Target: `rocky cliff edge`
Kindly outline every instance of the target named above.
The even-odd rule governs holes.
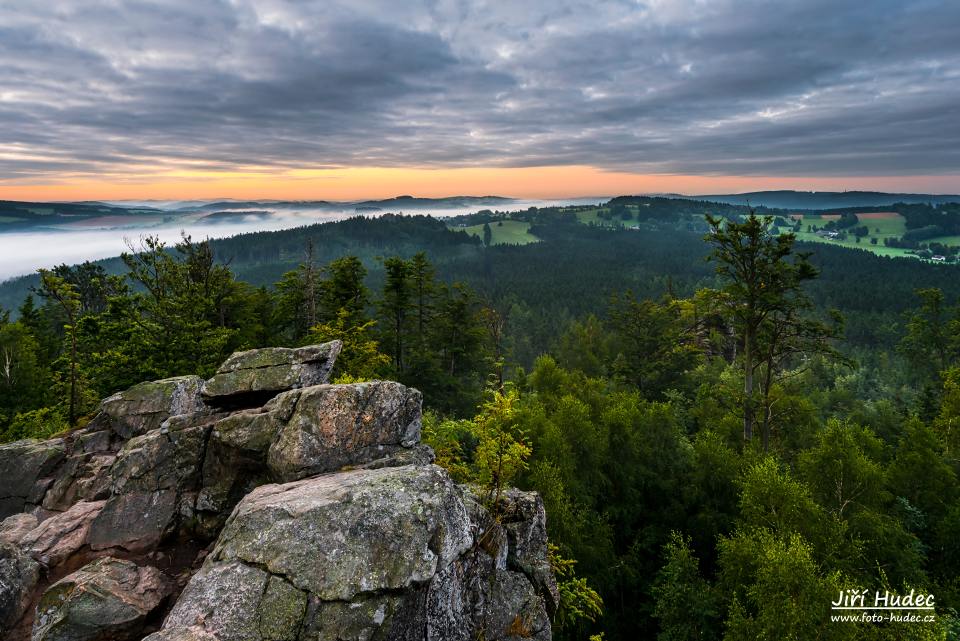
[[[233,354],[207,382],[193,375],[143,383],[103,400],[95,418],[84,428],[48,441],[27,440],[0,446],[0,630],[8,641],[217,641],[549,639],[558,593],[548,565],[544,509],[537,494],[507,491],[495,517],[433,462],[433,453],[420,443],[421,394],[388,380],[344,385],[327,384],[341,344],[336,342],[294,349],[268,348]]]

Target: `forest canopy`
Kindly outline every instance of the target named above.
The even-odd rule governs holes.
[[[528,223],[537,241],[523,246],[499,245],[461,232],[458,224],[495,226],[502,216],[493,211],[446,223],[427,217],[386,216],[218,241],[183,240],[171,247],[148,237],[113,264],[63,265],[41,273],[32,291],[0,318],[0,439],[45,438],[86,423],[101,398],[141,381],[185,374],[207,375],[233,351],[269,345],[296,346],[338,339],[345,343],[334,380],[394,379],[422,390],[425,401],[424,437],[454,478],[486,489],[492,503],[506,484],[539,491],[546,505],[553,567],[560,582],[561,606],[555,617],[558,639],[760,639],[947,638],[960,632],[960,553],[960,468],[960,283],[954,266],[885,258],[861,251],[800,243],[781,218],[740,206],[660,209],[633,228],[624,228],[625,216],[636,222],[643,204],[626,198],[585,224],[582,211],[529,210],[512,216]],[[832,623],[831,603],[847,588],[935,594],[936,620],[919,624]]]

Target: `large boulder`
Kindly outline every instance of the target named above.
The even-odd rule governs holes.
[[[215,375],[203,385],[203,394],[210,404],[217,406],[252,407],[261,404],[281,391],[327,383],[342,345],[341,341],[333,341],[328,343],[297,348],[264,348],[235,353],[221,365]]]
[[[178,505],[176,491],[160,490],[154,492],[136,491],[114,496],[105,502],[102,509],[90,525],[88,543],[93,550],[123,549],[129,552],[147,552],[155,549],[166,535],[171,534],[176,523],[175,519]]]
[[[7,543],[18,544],[25,535],[38,526],[39,520],[34,514],[26,513],[19,513],[8,517],[0,523],[0,543]]]
[[[421,444],[421,394],[398,383],[381,381],[341,385],[327,384],[340,342],[297,349],[264,349],[234,354],[207,383],[189,376],[141,384],[104,400],[96,417],[84,428],[46,442],[24,441],[0,447],[0,518],[0,551],[0,625],[7,641],[36,640],[139,639],[164,624],[149,641],[473,640],[547,640],[558,596],[547,559],[544,506],[537,495],[506,489],[496,507],[487,505],[433,464],[433,450]],[[174,604],[169,597],[172,582],[184,590]]]
[[[47,489],[53,481],[49,476],[66,455],[66,450],[63,438],[48,441],[26,440],[0,445],[0,510],[0,521],[13,514],[27,511],[40,504]]]
[[[122,392],[113,395],[101,401],[100,412],[94,419],[93,427],[108,427],[121,436],[126,439],[143,434],[158,428],[171,416],[201,412],[204,408],[200,392],[204,381],[199,376],[181,376],[156,381],[140,383]]]
[[[261,569],[236,561],[206,565],[192,578],[164,623],[164,631],[169,635],[178,629],[183,636],[187,630],[198,628],[222,641],[258,641],[263,638],[282,640],[295,640],[306,611],[307,595],[284,580]],[[270,636],[260,636],[264,626],[270,630]]]
[[[439,467],[407,467],[349,471],[280,485],[268,485],[257,488],[239,504],[221,534],[211,558],[216,561],[240,561],[268,569],[273,574],[283,576],[295,586],[326,600],[348,600],[360,593],[402,589],[431,578],[439,566],[448,564],[472,544],[469,516],[456,486]]]
[[[549,641],[551,630],[546,596],[524,572],[509,567],[511,534],[450,480],[446,472],[432,464],[407,466],[349,470],[255,489],[236,507],[202,569],[190,580],[154,641],[201,638],[203,632],[223,641],[343,639],[470,640],[482,635],[490,641],[527,638]],[[511,522],[529,536],[524,541],[531,551],[547,542],[539,539],[536,511],[531,524],[524,524],[518,511]]]
[[[547,544],[546,513],[542,498],[536,492],[525,492],[512,488],[504,492],[501,500],[499,521],[506,533],[508,542],[507,564],[510,569],[524,574],[539,593],[544,596],[550,615],[554,614],[559,604],[559,595],[549,560]]]
[[[11,630],[28,608],[30,604],[31,595],[40,578],[39,565],[17,547],[11,543],[0,542],[0,630]]]
[[[273,639],[361,639],[405,624],[394,618],[406,601],[430,581],[440,567],[446,567],[473,545],[471,522],[459,490],[442,470],[431,465],[348,471],[288,483],[258,487],[237,506],[203,569],[193,577],[165,622],[166,630],[199,625],[223,641],[259,639],[258,632],[268,625]]]
[[[384,457],[393,457],[392,465],[432,462],[432,455],[418,446],[421,424],[421,396],[418,391],[393,382],[375,381],[348,385],[320,385],[284,392],[274,397],[261,408],[233,412],[216,421],[207,444],[202,476],[203,482],[196,504],[199,522],[214,522],[219,529],[232,506],[257,486],[268,482],[288,481],[337,470],[346,466],[387,465]]]
[[[145,621],[172,592],[172,582],[154,567],[139,567],[132,562],[107,557],[96,560],[53,584],[40,599],[33,625],[32,641],[124,641],[142,638]]]
[[[280,430],[269,449],[268,464],[276,479],[287,481],[337,469],[347,465],[366,463],[405,448],[410,448],[419,442],[421,426],[421,393],[395,382],[375,381],[348,385],[322,385],[291,393],[297,395],[292,414]]]
[[[104,500],[94,502],[78,502],[67,511],[48,518],[20,538],[19,545],[35,559],[47,567],[59,565],[70,559],[89,543],[91,525],[100,514],[104,506]]]

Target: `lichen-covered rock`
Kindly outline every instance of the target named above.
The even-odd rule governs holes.
[[[282,391],[326,383],[342,346],[340,340],[327,343],[298,348],[262,348],[233,354],[203,386],[203,393],[210,403],[217,406],[230,405],[260,405],[271,396]],[[256,402],[249,402],[245,400],[252,399]]]
[[[41,502],[43,509],[51,511],[64,511],[77,502],[83,500],[91,501],[104,499],[109,496],[110,484],[109,470],[115,459],[113,453],[87,453],[76,447],[73,452],[59,465],[53,475],[53,480],[46,491]]]
[[[307,596],[288,582],[261,569],[234,561],[204,566],[186,587],[163,625],[166,630],[199,627],[222,641],[296,640],[306,610]]]
[[[423,604],[409,624],[414,633],[401,637],[410,641],[417,639],[432,639],[448,641],[473,641],[480,630],[489,641],[530,639],[549,641],[552,633],[547,605],[547,597],[533,585],[526,575],[509,569],[506,562],[508,554],[506,533],[496,524],[482,532],[478,545],[453,563],[442,569],[430,584]]]
[[[290,393],[298,395],[292,414],[270,447],[268,458],[269,467],[278,480],[288,481],[356,464],[365,463],[391,454],[402,448],[409,448],[419,442],[421,425],[421,393],[395,382],[375,381],[348,385],[321,385]]]
[[[200,626],[193,626],[189,627],[180,627],[164,629],[154,633],[145,638],[143,641],[221,641],[215,636],[207,632]]]
[[[158,429],[129,440],[120,451],[111,469],[111,489],[113,494],[121,494],[134,491],[153,492],[164,490],[182,490],[198,486],[199,482],[208,427],[197,427],[173,431]]]
[[[170,582],[152,567],[161,568],[184,590],[150,641],[414,641],[429,640],[548,641],[557,595],[547,558],[544,505],[535,494],[506,490],[492,514],[468,489],[456,486],[445,471],[433,465],[433,450],[420,444],[421,394],[392,381],[336,385],[326,383],[341,344],[336,342],[307,348],[256,350],[235,354],[203,386],[197,377],[182,377],[138,385],[105,400],[89,426],[48,442],[25,441],[0,447],[0,518],[0,554],[0,623],[7,641],[26,641],[33,625],[35,639],[138,639],[154,629],[164,615]],[[47,589],[40,608],[34,607],[48,582],[106,554],[115,556],[90,563]]]
[[[535,550],[547,549],[541,505],[533,494],[508,492],[503,499],[511,511],[502,515],[516,531],[512,533],[451,481],[446,472],[432,465],[410,466],[346,470],[283,484],[260,486],[238,504],[201,571],[191,579],[164,624],[166,639],[190,639],[200,629],[223,641],[257,641],[264,639],[359,641],[371,639],[469,641],[481,635],[491,641],[550,640],[549,604],[553,577],[535,578],[540,568]],[[526,570],[510,559],[526,559]]]
[[[9,543],[18,544],[27,533],[36,528],[39,522],[35,515],[26,513],[20,513],[8,517],[0,523],[0,543]]]
[[[199,626],[223,641],[270,639],[359,639],[386,638],[389,630],[401,630],[414,620],[396,618],[407,611],[420,609],[426,587],[440,568],[451,565],[473,545],[472,527],[460,493],[444,471],[434,466],[410,466],[367,470],[351,470],[288,483],[258,487],[237,506],[203,569],[191,579],[163,626],[168,630]]]
[[[432,463],[432,450],[418,445],[421,420],[419,392],[391,382],[373,382],[350,385],[322,385],[280,393],[261,408],[238,411],[217,420],[208,441],[202,475],[203,483],[195,506],[202,523],[213,523],[218,528],[234,505],[255,487],[271,481],[287,481],[336,470],[348,465],[394,466]]]
[[[165,535],[169,533],[174,524],[177,511],[177,493],[166,489],[153,492],[137,491],[114,496],[103,503],[103,507],[89,527],[88,543],[93,550],[104,550],[119,548],[132,552],[142,552],[154,549]]]
[[[18,547],[10,543],[0,542],[0,630],[11,630],[29,606],[31,594],[39,579],[39,565],[27,555],[21,552]]]
[[[46,490],[53,481],[46,478],[63,459],[66,451],[63,439],[55,439],[48,441],[26,440],[0,445],[0,520],[17,513],[23,512],[40,503]]]
[[[365,641],[369,639],[403,639],[405,631],[412,623],[404,615],[410,600],[410,594],[387,593],[360,596],[349,602],[332,601],[327,602],[314,598],[311,601],[300,638],[321,641]],[[412,638],[425,638],[420,635]]]
[[[172,416],[201,412],[204,408],[200,392],[204,380],[197,376],[181,376],[156,381],[140,383],[124,391],[113,395],[103,400],[100,407],[100,413],[94,420],[94,425],[108,427],[121,436],[126,439],[149,432],[160,427],[162,423]]]
[[[534,492],[525,492],[511,488],[506,491],[502,498],[502,515],[500,521],[506,531],[508,539],[508,567],[523,573],[546,599],[551,616],[559,605],[559,595],[553,573],[548,560],[546,518],[546,513],[541,496]]]
[[[435,453],[431,447],[424,445],[416,445],[412,447],[401,449],[381,458],[374,459],[366,463],[357,464],[349,467],[352,469],[378,469],[388,467],[395,467],[411,465],[424,466],[434,463],[435,459]]]
[[[439,467],[405,467],[350,471],[279,485],[260,486],[240,502],[223,531],[211,558],[217,561],[237,560],[267,568],[271,573],[286,577],[292,584],[325,600],[347,600],[362,592],[402,589],[432,577],[438,566],[448,563],[472,544],[469,518],[457,488]]]
[[[537,641],[550,641],[552,634],[551,623],[542,597],[522,573],[495,570],[484,586],[478,586],[480,590],[485,590],[484,600],[488,605],[483,611],[483,620],[481,628],[487,631],[487,638],[508,640],[533,639]]]
[[[40,599],[33,625],[32,641],[120,641],[139,639],[142,635],[144,622],[172,591],[172,582],[154,567],[139,567],[133,562],[107,557],[96,560],[53,584]]]
[[[57,514],[43,521],[35,528],[21,537],[20,547],[45,566],[56,566],[68,560],[89,542],[91,525],[103,509],[105,501],[79,502],[63,513]]]

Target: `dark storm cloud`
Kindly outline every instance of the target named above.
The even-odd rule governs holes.
[[[960,170],[960,40],[960,3],[953,1],[652,1],[483,3],[442,0],[419,2],[173,1],[157,2],[0,3],[0,180],[20,182],[99,172],[139,175],[162,169],[230,170],[254,166],[313,168],[345,165],[428,166],[589,164],[618,170],[708,174],[824,175],[953,173]]]

